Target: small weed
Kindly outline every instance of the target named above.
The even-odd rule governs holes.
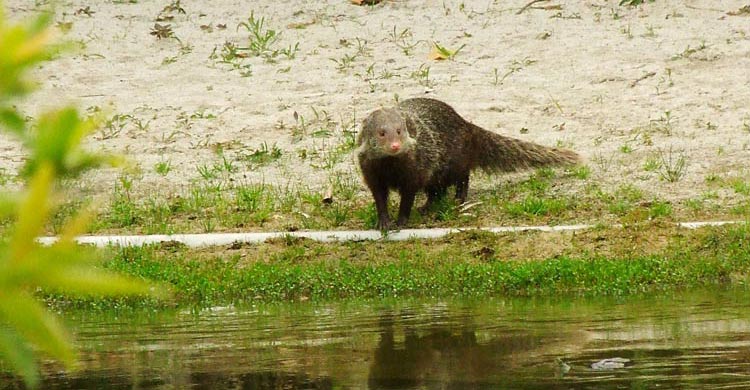
[[[217,178],[217,175],[214,169],[204,164],[197,167],[197,170],[201,177],[205,180],[209,181]]]
[[[660,151],[661,164],[658,173],[661,178],[671,183],[677,182],[684,176],[687,165],[687,158],[683,152],[679,152],[676,156],[672,148],[667,151]]]
[[[105,140],[115,138],[120,135],[123,129],[125,128],[132,118],[133,117],[129,115],[119,114],[115,114],[110,118],[105,121],[103,126],[99,129],[97,138],[100,140]]]
[[[495,85],[501,84],[510,76],[515,73],[520,71],[526,67],[533,64],[537,62],[537,61],[527,57],[522,60],[513,60],[509,65],[508,69],[499,80],[495,82]],[[497,75],[495,78],[497,79]]]
[[[378,219],[377,214],[374,203],[370,202],[367,206],[358,209],[353,212],[355,218],[362,222],[363,225],[369,229],[375,228]]]
[[[257,168],[257,167],[266,165],[272,162],[277,160],[281,157],[282,153],[281,149],[274,144],[269,148],[266,142],[263,142],[260,147],[244,157],[244,158],[250,165],[252,170]]]
[[[624,216],[628,214],[633,208],[633,204],[622,199],[617,199],[608,205],[608,211],[613,214],[620,216]]]
[[[673,124],[672,122],[674,118],[671,114],[670,110],[664,112],[664,113],[660,118],[650,121],[650,129],[656,132],[660,132],[666,135],[672,135],[673,128]]]
[[[657,95],[661,94],[663,89],[674,86],[674,82],[672,78],[672,69],[670,68],[665,68],[665,75],[661,76],[658,83],[657,82],[656,91]]]
[[[200,224],[203,232],[206,233],[211,233],[211,232],[215,231],[216,226],[214,220],[207,212],[203,217],[199,219]]]
[[[434,87],[435,83],[429,78],[430,72],[430,66],[424,65],[426,64],[421,64],[418,69],[412,72],[410,76],[411,78],[417,80],[418,84],[428,88]]]
[[[569,168],[567,172],[572,176],[578,179],[583,180],[587,179],[589,178],[591,174],[591,169],[587,166],[583,165],[579,165],[572,168]]]
[[[611,167],[614,160],[614,156],[610,154],[607,158],[604,153],[598,153],[593,156],[592,161],[596,164],[600,171],[607,172]]]
[[[539,169],[537,173],[533,175],[526,180],[518,184],[518,188],[528,192],[532,194],[541,195],[545,193],[549,189],[550,185],[550,178],[544,173]]]
[[[332,225],[335,227],[339,227],[351,219],[352,209],[347,205],[343,204],[340,202],[336,202],[333,204],[329,205],[324,208],[323,213],[324,218]]]
[[[735,192],[742,195],[749,196],[750,194],[750,181],[743,180],[743,179],[738,178],[736,179],[735,179],[730,182],[731,186]]]
[[[355,40],[357,45],[356,52],[356,56],[366,57],[370,56],[372,51],[370,47],[368,45],[368,41],[364,39],[361,39],[357,37]]]
[[[643,166],[644,171],[648,172],[652,172],[655,171],[661,167],[661,159],[656,155],[651,155],[646,158],[646,159]]]
[[[279,53],[285,57],[289,60],[291,60],[295,58],[297,53],[299,50],[299,42],[298,42],[293,46],[291,45],[286,48],[279,50]]]
[[[493,72],[492,76],[493,80],[493,84],[494,86],[498,86],[500,83],[500,77],[498,68],[493,68]]]
[[[419,43],[419,41],[415,42],[411,31],[408,27],[398,32],[396,27],[394,26],[390,34],[390,38],[393,43],[403,51],[404,55],[407,55],[408,57]]]
[[[621,31],[628,39],[632,39],[633,37],[630,24],[629,24],[622,27],[621,26]]]
[[[232,70],[239,70],[242,77],[248,77],[252,76],[251,64],[245,64],[241,61],[249,56],[240,48],[233,43],[228,41],[223,45],[219,54],[216,53],[216,49],[215,47],[209,58],[216,60],[221,63],[232,65]]]
[[[266,27],[264,17],[257,19],[251,11],[251,15],[248,17],[247,21],[239,23],[237,29],[244,27],[249,33],[248,47],[242,49],[247,51],[254,56],[268,56],[273,54],[273,50],[271,48],[280,38],[280,33]]]
[[[214,164],[213,170],[217,172],[221,172],[232,173],[237,171],[237,167],[232,163],[232,161],[227,158],[225,154],[221,153],[220,155],[221,159],[220,161]]]
[[[166,176],[170,171],[171,169],[171,160],[163,160],[156,163],[154,169],[156,173],[162,176]]]
[[[192,113],[189,117],[192,119],[214,119],[216,118],[216,114],[209,112],[208,113],[206,109],[199,109]]]
[[[649,218],[652,219],[668,217],[672,215],[673,211],[673,207],[669,202],[663,201],[654,201],[649,208]]]
[[[444,221],[442,222],[452,221],[456,220],[459,216],[460,208],[455,199],[446,196],[439,199],[433,203],[432,208],[435,213],[435,219],[438,221]]]
[[[705,41],[700,43],[697,47],[692,47],[689,45],[680,53],[673,56],[671,60],[686,59],[690,59],[693,55],[706,49],[707,49],[707,45],[706,45]]]
[[[718,174],[712,173],[709,174],[708,173],[704,179],[705,182],[710,184],[714,183],[718,183],[721,179],[721,178]]]
[[[506,211],[514,217],[527,216],[538,216],[554,214],[558,214],[566,209],[568,203],[563,200],[542,198],[535,196],[528,196],[518,202],[508,202],[505,207]]]
[[[345,54],[339,59],[331,58],[331,62],[332,61],[336,63],[336,68],[339,72],[343,72],[353,67],[353,63],[357,57],[356,53],[353,55]]]
[[[110,204],[107,216],[109,224],[110,224],[116,227],[126,227],[131,226],[139,222],[138,206],[130,200],[129,190],[123,187],[118,187]]]
[[[657,36],[655,29],[653,25],[647,25],[646,28],[646,32],[641,36],[648,38],[653,38]]]
[[[620,146],[619,151],[624,154],[628,154],[633,152],[633,148],[628,144],[623,144],[625,145]]]
[[[630,202],[636,202],[640,201],[643,197],[643,193],[641,189],[631,184],[624,184],[618,188],[617,192],[619,197],[626,200]]]
[[[719,196],[717,192],[715,191],[704,191],[701,195],[701,199],[705,200],[709,200],[711,199],[715,200],[719,199]]]
[[[157,23],[158,22],[170,21],[174,19],[173,13],[186,14],[185,10],[181,5],[181,0],[173,0],[170,4],[166,5],[160,12],[156,19]]]
[[[732,207],[731,209],[731,213],[737,215],[741,216],[750,217],[750,202],[744,202],[740,204]]]
[[[694,212],[699,212],[705,209],[705,200],[701,199],[689,199],[685,201],[685,206],[689,209]]]

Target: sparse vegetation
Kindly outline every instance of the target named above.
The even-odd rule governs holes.
[[[243,51],[247,51],[251,56],[273,56],[274,51],[271,48],[280,40],[280,34],[276,30],[270,29],[266,26],[266,21],[264,17],[256,18],[252,11],[247,20],[244,22],[239,23],[238,28],[242,27],[246,29],[249,34],[247,46],[242,48]]]
[[[169,160],[163,160],[156,163],[154,168],[155,172],[159,174],[159,175],[166,176],[169,172],[171,169],[171,161]]]
[[[679,181],[685,174],[688,162],[684,152],[676,152],[671,147],[666,151],[660,151],[661,162],[659,166],[658,171],[660,178],[669,182],[672,183]]]

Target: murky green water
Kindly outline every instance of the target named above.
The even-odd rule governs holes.
[[[320,304],[310,303],[205,310],[200,312],[101,314],[74,313],[66,316],[77,335],[83,358],[82,370],[74,373],[61,372],[55,365],[46,365],[43,389],[170,389],[177,388],[244,389],[362,388],[381,389],[457,389],[486,388],[559,389],[750,388],[750,293],[746,289],[680,293],[667,296],[632,297],[623,299],[559,299],[411,300]],[[591,364],[614,356],[631,360],[621,369],[593,370]],[[0,388],[17,388],[18,382],[0,376]]]

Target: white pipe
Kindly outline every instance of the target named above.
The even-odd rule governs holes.
[[[478,230],[475,228],[437,228],[433,229],[407,229],[390,232],[384,235],[374,230],[330,231],[263,232],[253,233],[218,233],[196,234],[152,235],[96,236],[81,236],[76,238],[77,242],[83,244],[91,244],[101,248],[110,245],[125,246],[137,246],[165,242],[178,242],[190,247],[216,246],[229,245],[233,243],[262,243],[269,239],[289,237],[298,238],[305,238],[322,242],[378,240],[397,241],[412,239],[432,239],[467,230]],[[509,232],[538,231],[548,232],[561,231],[574,231],[590,229],[596,226],[591,224],[578,224],[580,225],[495,227],[477,229],[494,233]],[[692,229],[708,226],[717,226],[741,223],[741,221],[703,221],[701,222],[684,222],[676,223],[677,226]],[[37,240],[44,245],[50,245],[57,241],[58,237],[42,237]],[[610,227],[622,227],[622,225],[613,225]]]

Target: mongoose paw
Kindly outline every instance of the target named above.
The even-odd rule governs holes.
[[[387,219],[381,219],[377,221],[376,227],[377,229],[384,232],[387,231],[392,230],[393,225],[391,221]]]
[[[432,205],[427,203],[425,204],[417,209],[417,210],[421,215],[425,215],[429,213],[431,210]]]

